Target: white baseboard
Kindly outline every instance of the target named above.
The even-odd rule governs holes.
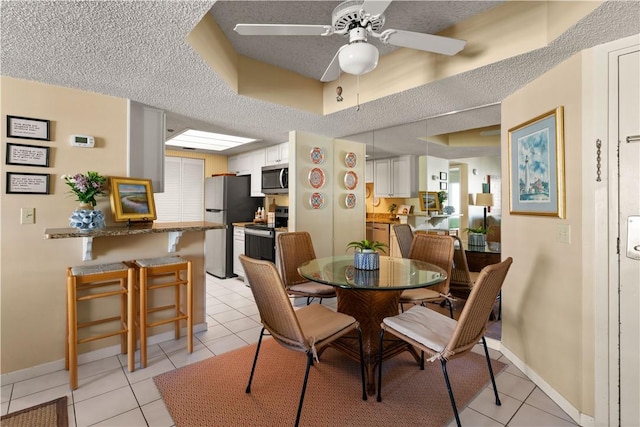
[[[506,347],[496,340],[491,340],[499,343],[501,353],[506,357],[546,394],[566,413],[577,423],[581,426],[586,427],[595,427],[595,418],[589,415],[583,414],[561,395],[541,377]],[[489,339],[487,339],[488,346],[492,348],[489,344]]]
[[[65,362],[64,358],[62,359],[19,370],[0,375],[0,384],[4,385],[15,383],[58,371],[64,369]],[[83,364],[91,362],[120,354],[120,344],[80,354],[78,357],[78,364]],[[149,337],[147,341],[148,345],[153,345],[174,339],[174,331],[168,331],[163,333]],[[207,322],[194,325],[194,333],[202,332],[207,330]],[[186,328],[183,328],[182,335],[186,334]]]

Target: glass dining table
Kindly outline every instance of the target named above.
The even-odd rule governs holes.
[[[380,324],[384,318],[398,314],[400,296],[403,290],[433,286],[447,279],[446,272],[437,266],[423,261],[392,257],[380,256],[379,270],[358,270],[353,265],[353,255],[344,255],[319,258],[306,262],[298,267],[298,271],[302,277],[315,282],[335,286],[337,295],[337,310],[352,316],[359,322],[362,332],[364,355],[364,362],[367,379],[367,393],[372,396],[375,392],[374,372],[378,361]],[[401,341],[385,341],[383,349],[383,361],[407,350],[419,361],[419,356],[414,348]],[[359,352],[356,334],[336,340],[332,346],[359,361]]]

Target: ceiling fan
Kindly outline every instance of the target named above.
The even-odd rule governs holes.
[[[377,48],[367,42],[367,37],[372,36],[379,39],[386,44],[448,55],[454,55],[464,48],[466,41],[457,39],[422,33],[392,29],[387,29],[380,32],[385,22],[384,12],[393,0],[349,0],[339,4],[332,12],[332,25],[265,24],[237,24],[234,29],[239,35],[255,35],[278,36],[282,35],[303,36],[326,36],[335,34],[349,36],[349,42],[338,50],[322,77],[321,81],[325,82],[332,81],[338,78],[341,70],[349,74],[360,75],[370,72],[377,66],[379,54]]]

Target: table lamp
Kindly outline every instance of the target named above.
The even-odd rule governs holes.
[[[484,214],[483,221],[485,234],[487,230],[487,207],[491,207],[494,203],[493,198],[493,194],[489,193],[477,193],[475,199],[475,206],[484,206]]]

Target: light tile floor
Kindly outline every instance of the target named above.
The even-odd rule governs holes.
[[[187,354],[185,340],[169,341],[150,347],[147,368],[130,373],[126,368],[126,356],[113,356],[79,366],[79,389],[71,391],[68,385],[68,371],[62,370],[11,384],[1,384],[1,414],[12,412],[66,395],[68,399],[69,426],[73,427],[96,426],[174,426],[173,422],[152,379],[156,375],[256,342],[261,328],[258,313],[249,288],[237,279],[219,280],[207,274],[206,305],[208,330],[196,334],[193,354]],[[494,405],[492,387],[488,386],[460,412],[462,424],[466,426],[576,426],[571,418],[566,414],[504,356],[492,349],[492,355],[510,366],[496,377],[502,403],[500,407]],[[324,304],[335,308],[335,300],[325,300]]]

